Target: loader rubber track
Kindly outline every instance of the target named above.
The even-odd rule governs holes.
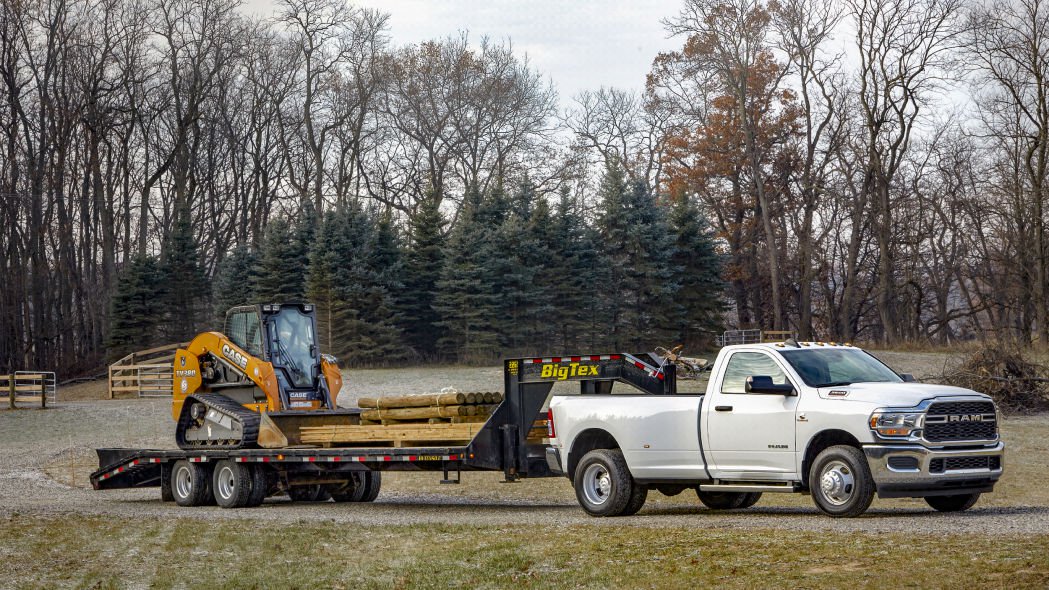
[[[176,429],[176,441],[179,448],[186,450],[196,450],[205,449],[228,450],[256,448],[261,418],[259,414],[244,407],[234,400],[220,394],[187,395]],[[194,402],[203,404],[208,407],[228,416],[240,423],[243,435],[239,441],[227,439],[202,441],[186,440],[186,433],[193,424],[193,420],[190,416],[189,408]]]

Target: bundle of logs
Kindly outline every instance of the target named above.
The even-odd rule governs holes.
[[[362,410],[360,416],[362,425],[379,424],[385,425],[411,423],[428,423],[432,424],[449,423],[455,424],[484,422],[502,400],[502,394],[497,392],[484,392],[472,393],[454,392],[384,397],[363,397],[358,400],[358,405]]]

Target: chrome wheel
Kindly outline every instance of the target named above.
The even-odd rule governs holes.
[[[848,502],[852,496],[855,489],[855,477],[850,467],[842,461],[834,460],[824,466],[820,479],[820,491],[826,501],[836,506],[841,506]]]
[[[183,498],[187,498],[191,495],[193,487],[191,474],[189,468],[179,468],[175,475],[175,486],[179,496]]]
[[[583,481],[583,490],[587,500],[595,505],[602,505],[607,501],[612,490],[612,481],[607,468],[603,465],[596,463],[588,466],[584,472]]]
[[[225,500],[232,498],[234,491],[234,480],[235,476],[232,469],[227,466],[223,466],[219,471],[215,479],[216,487],[215,491],[220,497]]]

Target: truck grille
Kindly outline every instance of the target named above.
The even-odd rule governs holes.
[[[932,404],[927,412],[925,428],[925,439],[931,442],[948,442],[974,440],[992,440],[996,438],[997,428],[994,403],[987,401],[975,402],[951,402]]]
[[[972,457],[962,457],[940,458],[934,459],[930,461],[930,473],[943,473],[946,471],[951,471],[977,469],[999,470],[1001,465],[999,456],[974,456]]]

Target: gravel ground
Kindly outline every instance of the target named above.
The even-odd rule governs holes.
[[[503,484],[494,473],[464,473],[462,486],[440,486],[438,473],[385,473],[383,491],[374,504],[293,504],[275,497],[259,508],[234,510],[211,508],[186,509],[160,502],[157,489],[90,491],[86,476],[97,466],[93,448],[111,446],[173,448],[168,400],[137,400],[67,401],[47,410],[0,411],[0,514],[60,515],[69,513],[114,516],[120,518],[214,518],[285,522],[320,521],[372,525],[431,523],[489,525],[564,525],[664,527],[694,526],[745,529],[759,528],[851,532],[898,532],[916,528],[924,534],[971,534],[974,530],[988,535],[1049,534],[1049,507],[1041,495],[991,494],[967,513],[952,515],[934,513],[920,500],[876,500],[866,518],[847,520],[822,517],[805,496],[767,494],[756,507],[743,512],[715,513],[701,507],[689,491],[669,499],[653,491],[644,510],[637,516],[620,519],[597,519],[586,516],[576,503],[570,484],[563,477]],[[435,391],[450,385],[462,390],[493,390],[501,382],[500,369],[445,368],[351,371],[339,401],[348,407],[359,395]],[[1010,424],[1037,432],[1049,429],[1049,416],[1006,420],[1006,443]],[[1042,454],[1041,447],[1028,449],[1033,461]],[[1014,454],[1008,458],[1012,466],[1025,458]]]

